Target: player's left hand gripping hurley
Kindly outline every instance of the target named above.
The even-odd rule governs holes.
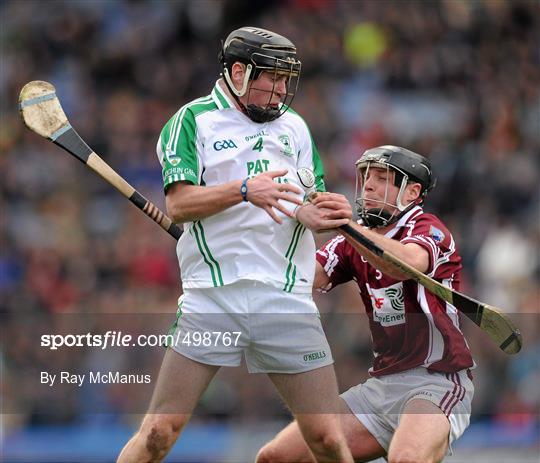
[[[19,98],[20,113],[26,126],[39,135],[50,140],[67,151],[92,169],[118,190],[134,204],[176,239],[180,238],[182,231],[169,217],[136,190],[93,151],[88,146],[70,124],[56,95],[54,85],[44,81],[33,81],[26,84],[21,91]]]

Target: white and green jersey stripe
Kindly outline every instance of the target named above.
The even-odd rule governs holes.
[[[293,183],[303,188],[296,174],[299,167],[308,167],[316,174],[316,191],[325,191],[322,163],[308,128],[303,119],[290,108],[279,118],[274,121],[260,124],[252,121],[236,108],[224,91],[218,81],[209,96],[197,99],[182,107],[164,126],[157,145],[157,154],[163,170],[164,190],[176,182],[183,181],[198,185],[212,186],[257,175],[270,170],[288,169],[287,175],[278,181]],[[302,224],[278,212],[283,221],[281,225],[277,224],[261,209],[245,201],[213,216],[184,225],[185,232],[179,241],[177,251],[184,288],[199,288],[221,286],[241,280],[255,280],[278,287],[287,292],[310,293],[315,271],[315,246],[313,236]],[[294,208],[292,204],[284,203],[286,207]]]

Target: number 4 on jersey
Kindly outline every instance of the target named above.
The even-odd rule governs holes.
[[[263,147],[263,139],[261,136],[257,141],[255,145],[253,146],[252,150],[256,150],[260,152],[262,151]]]

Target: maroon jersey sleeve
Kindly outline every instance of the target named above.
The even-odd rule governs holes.
[[[330,279],[330,285],[323,291],[328,291],[338,285],[352,280],[353,273],[350,268],[350,253],[345,239],[342,235],[338,235],[320,248],[316,253],[316,258]]]
[[[443,264],[449,262],[457,253],[456,246],[452,236],[444,224],[438,218],[431,214],[422,213],[407,225],[407,231],[400,240],[401,243],[414,243],[419,245],[426,249],[429,255],[429,266],[426,272],[429,276],[436,278],[443,277],[441,273]]]

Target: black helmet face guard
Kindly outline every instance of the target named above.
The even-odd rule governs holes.
[[[252,80],[252,84],[247,92],[246,105],[247,112],[249,117],[256,122],[266,122],[274,120],[281,116],[291,105],[297,91],[301,68],[301,62],[290,59],[273,58],[269,61],[267,55],[264,60],[274,63],[270,66],[263,66],[254,64],[253,74],[259,77],[263,71],[272,75],[273,85],[271,90],[265,90],[258,87],[255,80]],[[272,106],[272,98],[276,90],[276,82],[285,75],[286,78],[286,90],[284,95],[282,95],[280,104],[277,106]],[[261,106],[250,103],[252,91],[265,92],[269,93],[267,103]],[[254,54],[252,59],[255,64],[262,55],[258,54]]]

